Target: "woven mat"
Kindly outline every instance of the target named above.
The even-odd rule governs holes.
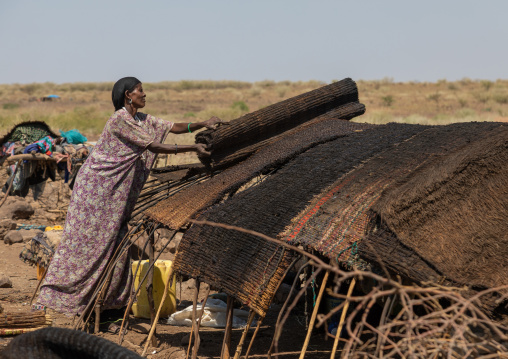
[[[428,161],[445,155],[450,152],[461,148],[489,133],[494,128],[500,126],[492,123],[483,124],[461,124],[429,128],[397,146],[385,150],[338,180],[314,199],[308,207],[293,220],[293,224],[287,228],[281,238],[295,245],[302,244],[319,252],[343,265],[365,269],[367,265],[358,251],[358,243],[375,229],[374,217],[371,208],[385,191],[393,187]]]
[[[358,102],[358,90],[355,82],[351,78],[342,80],[266,107],[257,111],[247,114],[235,120],[229,122],[227,126],[222,126],[213,131],[207,130],[196,134],[196,143],[205,143],[213,149],[212,157],[201,158],[203,163],[215,162],[215,158],[222,158],[241,149],[280,134],[338,107],[353,102]]]
[[[365,112],[365,107],[363,104],[356,102],[352,102],[345,105],[340,106],[303,124],[298,126],[283,133],[241,148],[235,147],[233,152],[231,148],[227,148],[222,150],[214,150],[212,165],[212,169],[223,169],[234,165],[247,158],[256,152],[272,143],[277,141],[283,137],[292,135],[300,131],[304,131],[308,128],[326,119],[349,120],[355,117],[362,116]]]
[[[302,212],[313,198],[340,178],[365,161],[388,148],[404,141],[427,128],[426,126],[389,124],[358,132],[351,132],[335,140],[318,145],[297,156],[261,183],[229,198],[224,202],[211,207],[198,218],[233,225],[252,230],[274,237],[283,231],[298,214]],[[265,313],[274,294],[275,287],[291,258],[281,257],[281,247],[254,236],[234,231],[209,226],[193,225],[182,238],[174,264],[176,269],[193,277],[198,277],[240,300],[259,313]]]
[[[373,125],[353,123],[346,121],[331,119],[323,119],[309,126],[300,127],[300,130],[291,132],[265,147],[245,161],[224,171],[207,181],[184,190],[152,207],[145,212],[147,216],[176,230],[186,223],[188,219],[194,216],[199,212],[221,201],[225,195],[235,191],[248,181],[267,170],[279,167],[299,154],[318,144],[365,129],[372,128]]]

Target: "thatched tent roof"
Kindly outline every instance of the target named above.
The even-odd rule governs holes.
[[[263,133],[262,146],[250,143],[243,145],[237,139],[241,126],[241,119],[231,128],[207,137],[211,144],[218,143],[220,150],[208,165],[227,163],[226,169],[207,180],[179,191],[146,211],[146,217],[176,230],[191,218],[228,224],[259,232],[314,251],[342,266],[378,270],[383,267],[416,283],[432,281],[447,285],[470,286],[471,292],[506,284],[508,269],[507,257],[508,189],[508,125],[500,123],[466,123],[443,126],[427,126],[400,124],[374,125],[354,123],[314,113],[315,118],[309,118],[271,136],[258,129],[256,133]],[[282,247],[255,236],[206,225],[194,225],[183,235],[175,262],[175,269],[211,284],[242,301],[262,316],[294,255]],[[492,313],[497,310],[493,300],[483,303],[486,310]],[[227,147],[226,132],[236,139]],[[353,96],[350,106],[357,106],[357,97]],[[348,103],[338,103],[336,109]],[[292,116],[286,116],[288,125]],[[262,174],[262,180],[253,180]]]

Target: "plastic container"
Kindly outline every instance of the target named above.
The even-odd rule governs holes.
[[[157,260],[154,267],[153,294],[155,306],[155,311],[157,311],[162,299],[167,277],[167,274],[172,265],[172,261],[168,260]],[[132,312],[135,317],[146,318],[150,318],[150,312],[146,287],[146,280],[142,285],[137,297],[137,301],[132,306]],[[167,317],[176,311],[176,281],[173,281],[172,287],[170,287],[161,311],[160,317]],[[132,269],[134,277],[134,281],[135,291],[138,288],[140,280],[142,280],[146,273],[149,267],[149,261],[144,259],[141,263],[141,267],[136,276],[137,267],[140,261],[134,261],[132,264]]]

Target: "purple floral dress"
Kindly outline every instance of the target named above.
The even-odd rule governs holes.
[[[127,224],[141,190],[148,176],[156,155],[146,149],[153,142],[162,142],[173,123],[146,114],[138,113],[135,120],[126,110],[122,109],[114,113],[108,121],[93,151],[79,172],[72,195],[65,224],[62,240],[51,262],[37,302],[67,315],[80,314],[85,308],[99,280],[118,244],[127,232]],[[127,253],[115,266],[110,286],[104,300],[104,309],[119,308],[127,304],[132,277],[130,266],[130,258]]]

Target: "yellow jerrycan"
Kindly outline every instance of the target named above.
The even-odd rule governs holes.
[[[153,293],[156,313],[161,302],[165,287],[168,272],[172,265],[172,261],[168,260],[157,260],[154,266]],[[150,312],[146,287],[146,279],[137,296],[137,300],[132,306],[132,312],[135,317],[146,318],[150,318]],[[173,281],[172,286],[170,287],[161,311],[160,317],[167,317],[176,311],[176,281]],[[149,267],[149,260],[143,260],[141,261],[133,261],[132,265],[132,269],[134,277],[134,290],[137,290],[139,283],[144,277]],[[137,270],[138,265],[141,265],[141,269]]]

